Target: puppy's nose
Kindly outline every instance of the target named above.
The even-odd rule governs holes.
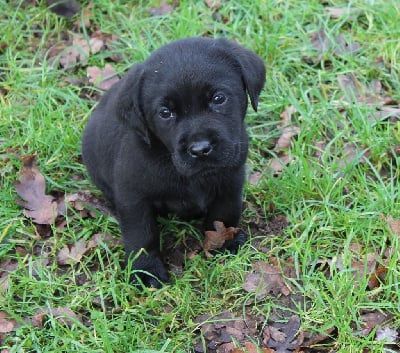
[[[204,157],[208,156],[212,151],[213,147],[209,141],[205,140],[201,141],[198,141],[194,142],[189,146],[188,151],[192,158]]]

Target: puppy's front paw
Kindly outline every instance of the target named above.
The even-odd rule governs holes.
[[[161,288],[162,284],[169,280],[169,276],[164,264],[158,255],[145,254],[141,254],[134,262],[132,267],[131,280],[134,283],[140,283],[147,287]]]
[[[247,240],[248,236],[242,229],[233,227],[225,227],[224,223],[216,220],[213,224],[216,231],[206,231],[205,233],[204,250],[206,255],[209,256],[214,254],[223,252],[228,251],[235,254],[240,246],[244,244]]]
[[[248,234],[241,229],[237,229],[239,230],[235,233],[234,238],[229,240],[225,241],[223,248],[230,252],[234,254],[236,254],[240,246],[244,244],[248,239]]]

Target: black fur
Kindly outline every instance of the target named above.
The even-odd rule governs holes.
[[[135,273],[148,286],[158,286],[169,278],[160,256],[160,246],[156,215],[172,212],[184,217],[194,218],[203,217],[205,230],[213,229],[213,222],[217,220],[228,226],[237,226],[241,215],[243,186],[245,179],[245,162],[248,151],[248,139],[244,119],[247,107],[247,93],[253,108],[257,109],[258,98],[265,81],[265,67],[260,58],[252,52],[230,41],[223,39],[187,38],[169,44],[157,50],[144,62],[133,66],[123,78],[105,93],[91,117],[84,132],[82,145],[84,162],[93,181],[113,206],[120,223],[127,257],[133,256]]]

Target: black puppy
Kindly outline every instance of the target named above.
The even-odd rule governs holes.
[[[168,281],[168,275],[160,256],[159,234],[156,223],[156,215],[172,212],[181,216],[193,218],[203,217],[205,230],[212,230],[214,221],[221,221],[227,226],[237,226],[241,215],[243,186],[245,179],[245,162],[248,151],[248,139],[244,121],[249,95],[252,107],[256,110],[259,96],[265,81],[265,68],[261,59],[254,53],[230,41],[224,39],[186,38],[169,44],[155,51],[147,60],[132,67],[126,76],[105,93],[90,119],[84,132],[82,145],[84,162],[93,181],[113,207],[121,227],[127,258],[133,255],[135,274],[148,286],[160,287],[160,282]]]

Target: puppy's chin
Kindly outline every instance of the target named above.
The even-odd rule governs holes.
[[[207,177],[215,175],[221,173],[222,170],[221,166],[212,166],[208,165],[204,166],[191,166],[186,164],[174,163],[174,165],[178,173],[182,176],[187,178],[194,177]]]
[[[224,172],[224,169],[228,169],[240,165],[241,163],[239,156],[235,152],[235,157],[231,156],[222,159],[204,158],[206,159],[196,158],[182,158],[179,154],[175,153],[172,156],[172,160],[175,168],[180,175],[184,177],[194,177],[192,176],[201,177],[206,177],[216,175]]]

